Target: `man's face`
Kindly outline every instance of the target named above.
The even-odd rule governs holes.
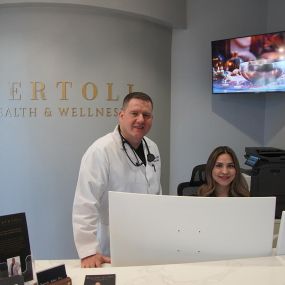
[[[135,98],[130,100],[126,108],[119,113],[119,123],[122,135],[135,149],[140,145],[142,139],[149,131],[152,125],[153,116],[152,113],[152,107],[151,102],[145,101]]]

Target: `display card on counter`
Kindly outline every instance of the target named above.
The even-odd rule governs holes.
[[[84,285],[115,285],[115,274],[104,274],[102,275],[87,275],[85,276],[85,280]]]
[[[62,279],[49,283],[45,284],[48,285],[72,285],[72,281],[70,277],[65,277],[67,278]]]
[[[25,282],[33,280],[33,270],[32,261],[29,238],[27,225],[25,213],[17,213],[15,214],[0,216],[0,280],[5,278],[19,275],[23,277]]]
[[[66,269],[64,264],[62,264],[60,265],[49,268],[45,270],[40,271],[36,273],[38,285],[43,285],[54,284],[56,283],[54,282],[60,282],[55,284],[59,284],[66,284],[71,281],[66,279],[67,278]]]
[[[24,285],[24,277],[21,275],[15,275],[17,276],[13,276],[4,278],[0,278],[0,285]]]

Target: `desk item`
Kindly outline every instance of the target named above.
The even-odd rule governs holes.
[[[16,275],[18,276],[14,276],[6,278],[1,279],[0,277],[0,285],[24,285],[24,277],[21,275]]]
[[[25,213],[17,213],[8,215],[0,216],[0,277],[10,277],[19,275],[23,275],[25,283],[26,282],[33,280],[33,267],[31,255],[30,245],[27,225]]]
[[[64,263],[67,271],[72,280],[72,285],[84,285],[85,275],[116,274],[116,283],[119,285],[238,285],[284,285],[285,260],[285,256],[266,256],[268,257],[248,258],[230,260],[186,263],[182,264],[171,264],[148,266],[108,267],[98,268],[80,268],[80,260],[35,260],[35,266],[38,270]]]
[[[66,277],[66,278],[55,281],[51,283],[48,284],[50,285],[72,285],[72,281],[70,277]]]
[[[261,197],[272,196],[276,197],[276,208],[275,215],[276,219],[280,219],[282,211],[285,210],[285,150],[275,148],[271,147],[246,147],[245,150],[246,153],[245,156],[246,159],[245,164],[251,167],[251,170],[246,173],[251,176],[250,182],[251,184],[250,188],[250,192],[251,196],[256,197]]]
[[[276,250],[276,255],[285,255],[285,211],[283,211],[282,214],[280,224],[278,236]]]
[[[67,277],[65,266],[66,265],[63,264],[56,266],[36,273],[37,277],[38,285],[42,285],[53,284],[57,281],[62,282],[62,280],[66,279]],[[62,284],[66,284],[64,283],[59,283]]]
[[[103,274],[99,275],[86,275],[84,283],[84,285],[115,285],[115,274]]]
[[[112,266],[144,265],[192,262],[263,256],[272,255],[272,247],[275,207],[275,197],[188,197],[129,193],[109,192],[110,242]]]

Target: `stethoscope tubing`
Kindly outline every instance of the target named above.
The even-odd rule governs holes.
[[[123,137],[121,133],[120,128],[118,130],[120,135],[123,149],[127,156],[130,161],[134,166],[139,167],[145,163],[141,162],[140,162],[137,154],[131,144]],[[146,147],[147,151],[147,161],[150,162],[154,161],[155,157],[152,153],[150,153],[149,147],[144,137],[142,140]],[[128,153],[127,149],[126,148],[125,144],[127,144],[131,149],[133,153],[136,158],[136,162],[133,161]]]

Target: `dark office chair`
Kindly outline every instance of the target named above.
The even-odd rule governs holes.
[[[197,191],[200,186],[205,183],[206,179],[205,171],[206,165],[207,164],[202,164],[195,166],[192,171],[191,178],[189,182],[183,182],[178,185],[177,190],[177,195],[180,196],[197,196]]]

